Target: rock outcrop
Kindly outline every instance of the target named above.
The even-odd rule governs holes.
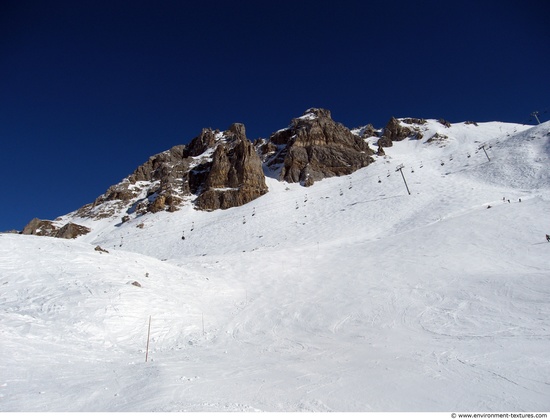
[[[109,217],[126,208],[132,203],[129,213],[135,213],[156,212],[161,210],[176,211],[182,201],[182,197],[190,192],[184,180],[189,168],[186,146],[178,145],[169,150],[151,157],[122,182],[112,186],[92,203],[85,206],[78,210],[78,216],[97,219]]]
[[[88,227],[69,222],[62,227],[56,232],[55,237],[62,238],[70,239],[75,238],[81,235],[85,235],[91,231]]]
[[[203,183],[202,190],[195,203],[196,207],[203,210],[225,209],[245,204],[266,193],[268,189],[266,184],[261,161],[251,142],[246,139],[244,125],[240,124],[235,124],[229,129],[228,136],[229,141],[218,145],[213,155],[212,161]]]
[[[417,139],[423,138],[423,134],[419,126],[423,125],[427,123],[426,119],[410,118],[405,118],[400,121],[393,116],[388,122],[383,130],[382,135],[378,141],[378,147],[391,147],[394,141],[401,141],[410,137]]]
[[[23,229],[20,234],[29,235],[46,236],[50,236],[54,235],[57,229],[54,225],[52,221],[46,220],[42,220],[38,218],[33,218]]]
[[[369,147],[369,140],[379,138],[377,155],[384,155],[383,147],[391,146],[391,141],[398,141],[411,135],[416,130],[404,126],[393,117],[384,130],[384,137],[371,125],[352,131],[332,119],[330,111],[318,108],[310,108],[300,117],[292,119],[289,126],[276,132],[267,140],[261,139],[251,143],[246,137],[245,125],[238,123],[233,124],[225,131],[205,128],[186,145],[177,145],[166,151],[152,156],[125,179],[109,188],[93,202],[69,214],[69,219],[93,219],[112,218],[117,225],[130,222],[140,215],[165,211],[174,212],[186,205],[191,205],[200,210],[226,209],[243,205],[268,192],[264,170],[284,181],[310,186],[315,182],[328,177],[348,175],[372,163],[375,152]],[[72,238],[90,232],[87,227],[71,223],[61,226],[61,220],[52,221],[33,219],[21,233],[59,237]],[[422,120],[410,120],[409,124],[420,124]],[[136,227],[143,228],[143,223],[136,223]]]
[[[75,238],[81,235],[85,235],[91,231],[88,227],[83,226],[70,222],[59,228],[52,221],[34,218],[27,224],[21,232],[21,234],[28,235],[46,236],[53,237],[70,239]]]
[[[267,188],[261,162],[251,143],[246,137],[244,124],[236,123],[223,132],[206,128],[187,145],[178,145],[169,150],[151,157],[123,181],[111,187],[91,204],[85,206],[76,212],[78,216],[92,218],[106,218],[125,212],[121,222],[127,222],[131,214],[155,213],[162,211],[176,212],[184,203],[193,203],[197,209],[206,210],[224,209],[245,204],[267,192]]]
[[[265,162],[270,169],[279,173],[279,179],[294,183],[299,182],[305,186],[310,186],[316,181],[329,177],[347,175],[373,162],[374,151],[370,149],[366,141],[353,133],[343,125],[334,121],[331,117],[330,111],[324,109],[310,108],[301,117],[293,119],[289,127],[272,134],[268,141],[256,145]]]

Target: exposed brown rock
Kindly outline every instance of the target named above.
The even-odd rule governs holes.
[[[173,147],[169,150],[151,157],[147,162],[137,168],[128,178],[129,183],[133,184],[138,181],[149,181],[160,180],[173,173],[176,171],[185,171],[185,158],[188,152],[185,145],[179,145]]]
[[[182,145],[176,146],[169,150],[151,157],[122,182],[112,186],[92,204],[82,207],[77,213],[81,217],[100,218],[109,217],[126,210],[127,214],[166,211],[174,212],[178,210],[185,200],[191,201],[195,194],[198,198],[194,201],[197,208],[210,210],[220,208],[227,208],[249,202],[267,191],[261,162],[251,143],[246,138],[245,126],[240,123],[234,123],[224,132],[206,128],[186,146]],[[124,220],[130,219],[125,215]]]
[[[52,221],[46,220],[42,220],[37,218],[33,218],[22,230],[21,234],[28,235],[47,236],[51,236],[56,233],[57,228],[53,225]]]
[[[59,228],[54,225],[52,221],[46,220],[42,220],[35,218],[28,223],[22,231],[21,234],[30,235],[45,236],[63,238],[74,238],[89,233],[91,230],[87,227],[76,224],[70,222]]]
[[[410,136],[413,132],[410,128],[402,126],[399,121],[393,116],[388,122],[383,130],[383,134],[378,143],[380,145],[383,147],[390,147],[393,145],[393,141],[401,141]]]
[[[393,142],[392,141],[389,137],[383,136],[379,138],[377,143],[378,147],[391,147],[393,146]]]
[[[403,126],[399,120],[394,117],[392,117],[385,126],[382,136],[378,141],[378,145],[384,147],[391,147],[394,141],[401,141],[407,138],[412,138],[419,139],[423,138],[423,133],[419,127],[411,127]],[[409,125],[423,125],[427,123],[426,119],[412,118],[404,118],[402,122]]]
[[[224,209],[245,204],[268,192],[262,162],[282,180],[300,183],[306,187],[326,177],[347,175],[373,162],[373,152],[366,139],[380,135],[371,124],[353,132],[332,119],[330,111],[318,108],[310,108],[301,117],[292,119],[290,126],[274,133],[268,140],[260,139],[252,144],[246,137],[245,125],[238,123],[233,124],[225,131],[205,129],[187,145],[179,145],[151,157],[126,178],[112,186],[92,203],[84,206],[75,212],[75,216],[95,219],[108,217],[126,222],[135,216],[149,212],[176,211],[183,205],[193,203],[197,209],[206,210]],[[408,117],[402,122],[412,126],[406,127],[393,117],[383,131],[383,135],[378,142],[378,155],[384,155],[384,147],[390,147],[392,143],[414,135],[421,139],[420,128],[415,127],[427,121]],[[86,234],[86,226],[68,225],[58,228],[59,223],[35,219],[27,225],[23,233],[69,237]]]
[[[368,125],[364,127],[360,130],[360,134],[361,138],[366,139],[366,138],[375,137],[377,136],[377,131],[372,124],[368,124]]]
[[[451,123],[442,118],[441,118],[437,121],[441,124],[448,128],[451,127]]]
[[[244,131],[244,125],[235,123],[229,133],[234,135],[230,138],[233,143],[219,144],[215,150],[209,170],[204,170],[201,174],[204,179],[202,192],[195,202],[197,208],[205,210],[225,209],[245,204],[266,193],[268,189],[266,184],[261,161],[251,142],[247,140]]]
[[[88,233],[92,230],[89,228],[84,226],[69,222],[61,228],[56,232],[54,237],[69,239],[72,239]]]
[[[148,211],[154,213],[165,210],[165,205],[166,197],[163,195],[159,195],[150,203],[148,207]]]
[[[373,162],[371,155],[375,153],[368,146],[367,142],[355,135],[347,128],[332,120],[330,111],[323,109],[313,108],[306,111],[303,116],[292,120],[290,125],[287,129],[278,131],[270,137],[269,142],[275,145],[276,149],[271,146],[272,154],[264,157],[267,165],[274,170],[280,169],[280,179],[290,182],[299,182],[306,186],[310,186],[316,181],[327,177],[347,175]]]
[[[175,211],[182,200],[170,197],[174,195],[184,195],[189,194],[189,187],[186,181],[186,175],[189,169],[188,149],[183,145],[178,145],[169,150],[151,157],[124,180],[117,184],[112,186],[102,195],[95,200],[93,204],[88,204],[77,211],[78,216],[96,219],[109,217],[120,211],[126,209],[131,213],[142,213],[151,210],[168,210]],[[159,202],[154,203],[152,199],[145,202],[139,196],[144,194],[148,197],[162,195],[164,200],[168,202],[166,208]]]
[[[231,141],[242,141],[247,140],[245,131],[245,127],[244,124],[240,123],[233,123],[225,133],[226,137]]]
[[[405,118],[401,120],[406,124],[410,124],[425,125],[427,122],[427,120],[422,118]]]
[[[214,131],[209,128],[204,128],[199,136],[192,139],[187,148],[187,155],[192,157],[201,155],[209,148],[214,147],[216,140],[216,134],[220,131]]]
[[[437,133],[435,134],[427,140],[426,139],[426,143],[432,143],[436,142],[437,143],[441,143],[447,140],[448,138],[449,137],[443,134]]]
[[[94,248],[94,250],[99,252],[102,253],[109,253],[108,251],[102,248],[98,245]]]

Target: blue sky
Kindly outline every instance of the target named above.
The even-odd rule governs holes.
[[[444,118],[454,123],[466,120],[529,123],[531,112],[539,110],[541,119],[550,120],[550,4],[543,0],[501,1],[313,1],[99,1],[7,1],[0,2],[0,172],[3,182],[0,230],[21,229],[33,217],[52,219],[90,202],[155,154],[191,140],[205,127],[225,129],[233,122],[245,123],[248,138],[267,137],[312,106],[330,109],[335,120],[351,128],[371,123],[380,128],[392,117]]]

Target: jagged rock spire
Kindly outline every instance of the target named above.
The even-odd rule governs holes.
[[[375,153],[369,147],[367,142],[354,134],[346,127],[332,119],[330,111],[319,108],[309,108],[300,118],[294,118],[288,128],[274,133],[266,144],[260,149],[264,151],[264,159],[269,167],[275,170],[280,170],[280,179],[290,182],[299,182],[306,186],[311,186],[314,182],[327,177],[347,175],[373,162],[371,155]]]

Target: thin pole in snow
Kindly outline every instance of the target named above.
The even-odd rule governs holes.
[[[403,163],[402,165],[401,163],[396,169],[397,172],[398,170],[401,174],[403,178],[407,191],[409,195],[411,194],[410,192],[407,184],[403,173],[402,170],[404,167]]]
[[[146,353],[145,362],[149,361],[148,360],[148,356],[149,344],[150,337],[151,321],[151,316],[149,316],[148,333],[147,338]]]
[[[540,123],[540,121],[538,117],[539,112],[537,111],[535,111],[530,114],[535,117],[538,123],[539,125]]]
[[[489,162],[490,160],[490,159],[486,151],[485,147],[486,145],[484,144],[482,145],[478,148],[483,149],[484,152]]]

